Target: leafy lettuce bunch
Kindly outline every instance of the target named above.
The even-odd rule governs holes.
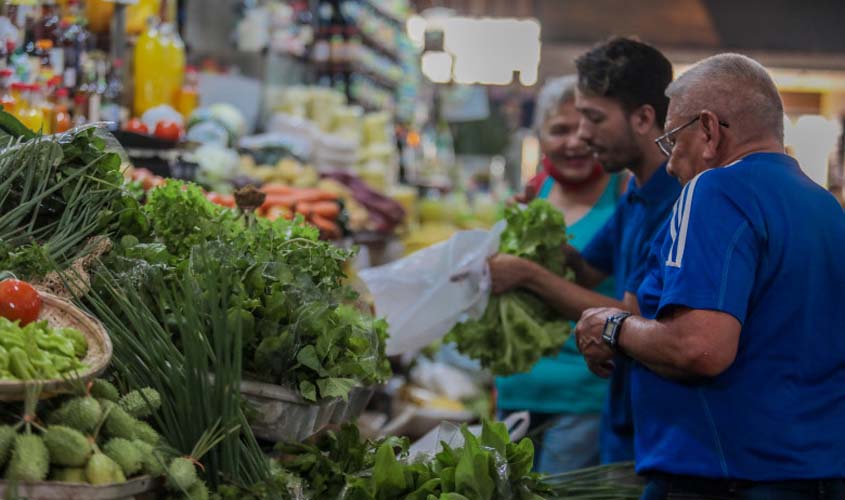
[[[541,357],[555,355],[570,335],[570,325],[536,295],[524,290],[516,290],[497,296],[492,296],[481,318],[460,323],[447,335],[446,340],[455,342],[460,352],[478,361],[495,375],[508,375],[528,371]],[[572,279],[571,272],[567,272],[565,256],[561,248],[568,240],[564,218],[561,212],[545,200],[533,200],[525,209],[515,206],[509,207],[505,213],[507,227],[501,237],[499,251],[539,263],[556,274]]]

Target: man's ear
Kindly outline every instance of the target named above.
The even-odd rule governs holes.
[[[646,104],[636,109],[629,116],[629,120],[632,128],[638,135],[647,135],[651,133],[652,127],[656,126],[656,113],[654,109],[651,105]]]
[[[704,110],[701,114],[700,123],[701,131],[704,136],[704,148],[702,152],[702,156],[704,160],[713,160],[717,158],[719,146],[724,138],[723,132],[717,115],[710,111]]]

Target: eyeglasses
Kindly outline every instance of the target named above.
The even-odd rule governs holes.
[[[656,139],[655,142],[665,156],[670,157],[675,145],[675,140],[674,138],[679,132],[693,124],[701,118],[701,114],[699,114],[684,124],[673,129],[667,132]],[[719,125],[728,128],[730,127],[729,123],[719,120]]]

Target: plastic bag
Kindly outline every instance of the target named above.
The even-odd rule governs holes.
[[[459,321],[478,318],[483,314],[489,299],[491,286],[487,259],[497,251],[501,234],[505,227],[505,222],[500,222],[489,231],[474,230],[458,232],[448,240],[417,252],[405,258],[387,265],[361,271],[358,275],[368,287],[373,297],[377,314],[386,317],[390,331],[386,349],[389,356],[420,349],[441,338]],[[464,275],[466,279],[454,280],[458,275]]]
[[[461,425],[445,421],[412,444],[409,450],[408,461],[413,461],[421,457],[431,457],[442,451],[444,442],[452,448],[461,448],[464,444],[464,438],[460,431]],[[527,433],[530,426],[530,413],[522,411],[513,413],[501,420],[507,427],[512,442],[516,442],[523,438]],[[481,436],[482,425],[469,426],[469,431],[476,436]]]

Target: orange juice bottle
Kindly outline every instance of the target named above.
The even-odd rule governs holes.
[[[95,33],[105,33],[109,31],[111,19],[114,13],[114,4],[108,0],[86,0],[85,5],[85,12],[88,23],[88,29]]]
[[[184,84],[179,92],[176,108],[183,116],[187,120],[193,112],[198,107],[199,101],[198,76],[196,68],[190,66],[186,68]]]
[[[172,24],[167,23],[162,25],[161,32],[163,44],[164,64],[161,72],[164,82],[166,102],[176,108],[178,100],[178,95],[184,80],[186,59],[184,43],[176,30]]]
[[[70,112],[69,97],[69,93],[67,88],[58,88],[55,93],[55,101],[52,118],[51,126],[54,133],[63,133],[70,129],[72,124],[72,120]]]
[[[135,79],[134,106],[135,115],[139,116],[152,107],[169,102],[166,84],[165,54],[160,32],[156,27],[156,20],[152,16],[148,21],[148,29],[138,37],[134,51],[134,66],[133,70]]]

